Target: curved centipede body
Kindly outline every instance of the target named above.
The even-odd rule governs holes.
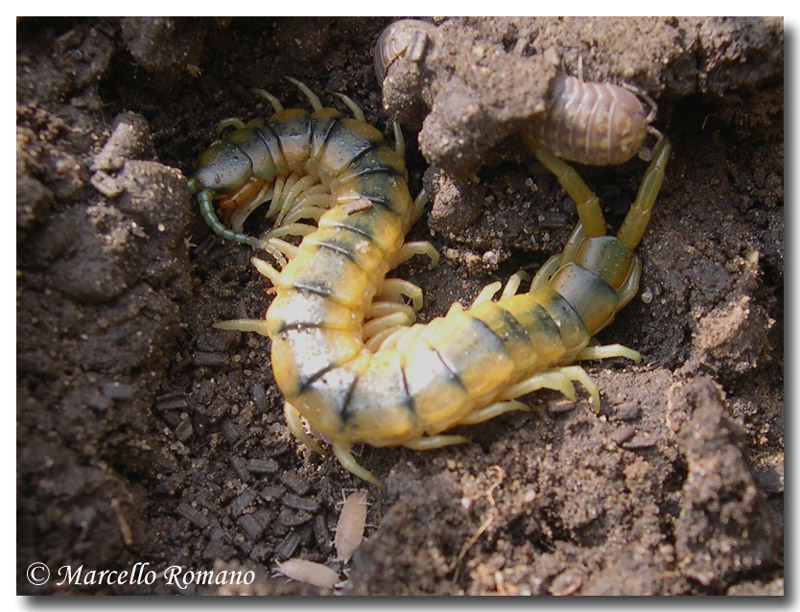
[[[624,163],[638,153],[649,159],[645,141],[648,133],[654,133],[660,140],[661,134],[650,126],[656,115],[655,104],[640,91],[606,82],[602,83],[584,81],[576,77],[561,74],[552,81],[549,92],[544,116],[532,123],[531,132],[535,139],[561,158],[580,163],[592,165],[607,165]],[[647,113],[635,91],[642,95],[650,106]]]
[[[478,423],[512,410],[527,410],[517,398],[539,388],[556,389],[575,400],[574,382],[579,382],[589,391],[593,409],[599,411],[599,392],[576,360],[623,356],[638,360],[638,353],[617,345],[603,347],[589,346],[590,341],[636,293],[642,264],[633,251],[641,238],[662,179],[670,148],[664,140],[659,146],[638,195],[617,237],[607,236],[599,202],[574,171],[528,136],[524,136],[539,160],[553,172],[577,204],[580,221],[563,252],[547,262],[532,281],[530,291],[518,293],[523,274],[513,275],[497,301],[492,299],[502,285],[498,282],[485,288],[467,311],[455,304],[446,315],[423,325],[396,317],[402,306],[374,299],[397,290],[384,279],[387,272],[410,255],[403,238],[420,211],[409,196],[403,160],[373,127],[331,109],[319,109],[311,114],[301,110],[279,111],[267,121],[244,125],[203,154],[192,186],[205,209],[215,199],[235,199],[240,206],[252,205],[252,196],[239,197],[254,180],[260,194],[278,177],[297,172],[315,176],[329,189],[329,205],[311,232],[304,230],[301,245],[281,250],[288,260],[280,272],[258,258],[253,260],[258,270],[272,281],[277,291],[264,319],[226,321],[215,327],[257,332],[272,339],[271,361],[275,380],[286,399],[284,414],[292,434],[320,453],[319,444],[303,430],[302,415],[314,433],[328,440],[341,464],[356,475],[382,487],[382,483],[354,460],[350,444],[364,442],[376,447],[400,445],[421,451],[469,441],[462,436],[441,433],[457,425]],[[391,322],[367,333],[367,317]],[[388,315],[376,307],[378,303],[388,303]]]

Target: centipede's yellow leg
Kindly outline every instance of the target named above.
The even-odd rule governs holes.
[[[426,193],[423,188],[418,194],[414,201],[414,205],[412,211],[411,223],[415,223],[421,216],[425,206],[429,201],[428,197]]]
[[[393,123],[393,129],[395,137],[395,150],[398,155],[403,158],[405,157],[405,139],[403,135],[402,130],[399,124],[395,120]],[[420,192],[420,196],[424,194],[424,192]],[[427,197],[425,199],[427,202]]]
[[[265,319],[235,319],[212,323],[212,327],[216,329],[230,330],[244,332],[254,332],[266,337],[269,337],[266,321]]]
[[[494,296],[502,288],[502,282],[496,281],[489,284],[482,288],[482,289],[474,299],[470,307],[473,308],[476,306],[485,302],[491,301]]]
[[[626,358],[638,363],[641,361],[641,355],[639,352],[619,344],[610,344],[612,345],[593,346],[589,346],[580,351],[576,357],[576,360],[596,360],[620,357]]]
[[[531,283],[530,292],[532,292],[546,285],[550,278],[559,267],[560,263],[561,254],[558,254],[551,257],[542,265],[536,273]]]
[[[312,437],[307,434],[304,428],[298,411],[289,402],[285,402],[284,407],[284,417],[291,434],[302,443],[309,447],[313,451],[323,456],[327,454]]]
[[[600,413],[600,401],[599,392],[596,386],[582,367],[575,365],[556,368],[537,373],[513,385],[504,391],[497,399],[504,400],[513,399],[544,388],[550,389],[561,392],[564,396],[574,402],[577,398],[573,382],[579,382],[589,394],[593,412]]]
[[[385,484],[374,476],[371,472],[359,465],[350,450],[350,446],[349,442],[343,441],[333,441],[333,452],[343,468],[352,473],[363,480],[370,482],[382,489],[386,489]]]
[[[377,296],[391,296],[402,295],[411,299],[415,311],[419,311],[423,305],[423,294],[421,288],[414,284],[403,279],[392,278],[390,279],[385,279]]]
[[[599,199],[591,190],[572,167],[553,154],[543,148],[534,140],[530,134],[523,132],[522,137],[539,162],[554,174],[561,185],[570,197],[575,201],[577,212],[587,238],[606,235],[606,226]]]
[[[272,282],[273,286],[277,286],[278,285],[281,273],[265,261],[255,257],[253,257],[249,260],[259,273],[267,278]]]
[[[510,276],[501,294],[501,299],[510,297],[516,294],[522,282],[525,281],[531,280],[531,276],[523,270],[519,270]]]
[[[254,88],[250,90],[250,91],[261,97],[265,98],[272,106],[276,113],[282,111],[283,107],[278,98],[263,89]]]
[[[636,248],[640,241],[648,224],[654,203],[663,182],[665,170],[671,151],[671,145],[665,137],[656,146],[652,159],[642,181],[635,201],[628,212],[617,235],[617,239],[631,252]]]
[[[234,117],[222,119],[218,124],[217,129],[217,136],[219,136],[223,131],[229,127],[233,127],[237,129],[241,129],[246,126],[245,122],[238,118]]]
[[[460,421],[458,425],[472,425],[484,422],[511,411],[530,411],[530,407],[523,403],[515,400],[507,400],[509,401],[498,402],[485,407],[469,414]]]
[[[468,438],[458,435],[435,435],[433,436],[428,436],[405,442],[403,446],[412,450],[422,451],[423,450],[431,450],[457,444],[467,443],[471,442]]]
[[[427,241],[414,241],[404,243],[392,260],[391,267],[394,268],[405,262],[415,255],[426,255],[430,258],[431,262],[430,266],[431,268],[437,265],[440,259],[440,255],[433,245]]]
[[[336,92],[332,92],[352,111],[353,115],[356,120],[364,122],[365,120],[365,116],[363,111],[357,103],[348,96],[344,94]]]
[[[391,313],[375,318],[364,324],[362,332],[367,348],[373,351],[377,350],[377,348],[388,335],[392,331],[397,327],[408,326],[414,323],[416,317],[412,310],[411,315],[404,311],[400,311]]]
[[[290,76],[285,76],[284,78],[299,88],[302,93],[306,96],[315,112],[322,109],[322,105],[318,97],[310,88],[300,81]]]

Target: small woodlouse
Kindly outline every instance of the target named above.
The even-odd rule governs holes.
[[[277,563],[277,571],[281,574],[288,578],[322,588],[334,588],[339,581],[339,576],[334,570],[322,564],[301,559],[290,559],[286,561]]]
[[[335,541],[335,545],[337,552],[337,560],[349,561],[354,551],[362,543],[367,511],[367,491],[357,491],[348,496],[342,507],[337,525]]]
[[[630,86],[621,86],[608,83],[587,82],[573,76],[561,74],[552,81],[545,114],[533,123],[530,131],[536,140],[561,158],[584,164],[595,165],[608,165],[624,163],[638,153],[644,159],[649,160],[652,152],[644,146],[648,132],[654,134],[660,142],[662,135],[650,125],[655,118],[657,110],[655,103],[642,91]],[[648,103],[650,111],[646,113],[640,97]]]

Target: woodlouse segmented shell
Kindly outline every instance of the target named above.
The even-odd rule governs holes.
[[[437,28],[432,24],[424,21],[412,19],[403,19],[394,22],[385,28],[377,41],[374,56],[375,69],[378,80],[382,83],[389,66],[397,59],[402,56],[413,61],[419,61],[424,53],[428,36]]]
[[[333,588],[339,581],[338,574],[330,568],[321,564],[301,559],[291,559],[277,564],[277,571],[283,575],[291,579],[323,588]]]
[[[647,134],[649,119],[637,95],[626,88],[609,83],[585,82],[575,77],[562,74],[555,78],[551,87],[546,114],[532,125],[532,133],[535,139],[552,152],[567,160],[594,165],[622,164],[642,150]]]
[[[349,561],[354,551],[362,542],[367,512],[367,491],[358,491],[348,496],[341,509],[336,531],[335,543],[338,560]]]

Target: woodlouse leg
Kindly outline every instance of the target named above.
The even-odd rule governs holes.
[[[471,440],[463,436],[457,435],[435,435],[433,436],[428,436],[405,442],[403,446],[412,450],[420,451],[427,450],[431,450],[453,445],[472,442]]]
[[[651,109],[644,121],[648,124],[652,123],[656,119],[658,107],[655,102],[644,89],[635,85],[624,82],[621,85],[645,101]]]
[[[643,178],[635,201],[627,214],[617,235],[617,239],[632,253],[637,247],[649,222],[653,205],[663,182],[665,170],[671,151],[671,145],[665,137],[655,150],[653,158]]]
[[[311,436],[306,432],[302,422],[300,414],[297,409],[292,406],[289,402],[285,402],[284,407],[284,415],[287,426],[294,437],[307,446],[313,451],[323,456],[327,454]]]
[[[652,149],[648,148],[644,146],[640,149],[639,153],[639,157],[643,160],[648,162],[652,160],[653,155],[653,151],[659,146],[664,137],[662,133],[657,129],[651,126],[648,126],[646,131],[656,137],[656,143]]]
[[[344,469],[352,473],[363,480],[367,481],[385,490],[386,488],[385,484],[374,476],[371,472],[359,465],[352,453],[350,449],[350,443],[343,441],[333,441],[333,450],[334,454]]]
[[[500,400],[514,399],[543,388],[551,389],[560,392],[566,397],[574,402],[577,398],[573,382],[579,382],[586,390],[590,394],[592,409],[596,413],[600,411],[600,401],[598,389],[583,368],[579,366],[565,366],[537,373],[511,386],[498,396]]]
[[[606,225],[598,197],[589,188],[574,169],[559,158],[541,147],[530,134],[523,132],[522,137],[540,163],[553,173],[569,196],[575,201],[577,212],[587,238],[606,235]]]
[[[471,413],[462,419],[458,424],[471,425],[481,423],[511,411],[530,411],[530,407],[523,403],[515,400],[507,400],[509,401],[498,402]]]

